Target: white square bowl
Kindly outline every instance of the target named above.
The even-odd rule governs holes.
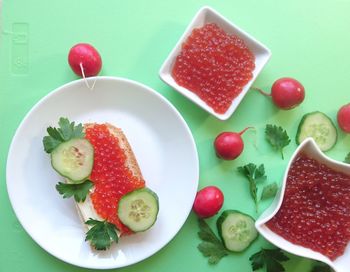
[[[227,120],[233,113],[238,106],[259,74],[272,55],[271,54],[270,50],[264,45],[244,31],[232,23],[210,7],[205,6],[199,10],[167,58],[160,69],[159,74],[160,77],[164,82],[208,112],[221,120]],[[240,94],[235,98],[227,111],[223,114],[217,113],[193,92],[177,84],[171,74],[176,58],[179,54],[182,48],[182,45],[190,34],[191,34],[193,29],[201,27],[208,23],[215,23],[227,33],[236,35],[243,40],[255,57],[255,67],[252,78],[244,87]]]

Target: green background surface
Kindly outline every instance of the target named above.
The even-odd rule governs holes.
[[[294,138],[300,118],[305,113],[319,109],[335,120],[337,109],[350,100],[348,83],[350,75],[350,37],[349,33],[350,19],[350,0],[275,1],[271,0],[211,1],[180,0],[174,1],[121,1],[113,0],[93,1],[89,0],[81,1],[13,0],[3,2],[0,54],[0,126],[1,130],[0,157],[1,162],[0,205],[0,270],[17,272],[28,271],[44,272],[49,271],[88,271],[67,264],[46,253],[24,231],[13,212],[6,190],[6,159],[10,143],[16,129],[25,115],[37,101],[59,86],[77,78],[67,65],[67,54],[71,46],[79,42],[89,42],[99,49],[103,59],[102,75],[125,77],[139,81],[153,88],[171,101],[184,117],[192,130],[198,149],[200,160],[200,187],[216,185],[224,191],[225,199],[224,208],[238,209],[256,217],[245,179],[237,173],[236,167],[250,162],[265,163],[268,180],[280,182],[289,158],[296,147]],[[300,107],[290,111],[280,111],[274,107],[269,99],[253,91],[248,94],[232,117],[224,122],[215,119],[164,84],[158,77],[159,68],[198,9],[208,4],[269,47],[272,52],[272,58],[253,85],[269,90],[273,81],[282,76],[291,76],[300,80],[306,88],[306,99]],[[191,214],[186,223],[175,238],[163,249],[148,259],[119,271],[131,272],[138,271],[221,271],[240,272],[251,271],[248,257],[262,246],[269,246],[261,237],[244,253],[231,255],[225,258],[216,266],[210,266],[196,248],[199,241],[197,234],[198,228],[195,215]],[[211,142],[219,132],[226,130],[238,131],[247,126],[256,126],[257,134],[248,131],[244,137],[246,144],[245,152],[236,160],[229,163],[216,159]],[[285,161],[265,142],[263,131],[266,122],[284,126],[293,140],[285,150]],[[340,132],[337,144],[327,155],[341,161],[350,150],[350,137]],[[310,270],[312,261],[291,255],[291,260],[285,264],[287,272],[305,272]],[[28,41],[18,45],[14,31],[25,31],[28,27]],[[213,227],[216,218],[207,220]],[[261,207],[261,211],[269,205],[267,201]],[[257,149],[253,146],[256,140]]]

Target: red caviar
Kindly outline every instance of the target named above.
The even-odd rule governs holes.
[[[107,126],[103,124],[95,124],[95,125],[86,129],[86,138],[90,141],[94,148],[94,163],[90,179],[95,184],[94,191],[91,195],[93,205],[97,213],[103,218],[111,223],[115,224],[122,234],[130,234],[133,232],[120,222],[117,213],[118,204],[121,197],[127,193],[134,190],[145,186],[144,180],[135,177],[131,171],[126,166],[126,156],[123,149],[120,147],[118,139],[110,133]]]
[[[209,23],[200,28],[194,29],[182,46],[182,50],[177,57],[173,68],[172,75],[178,84],[188,89],[196,94],[217,113],[225,113],[232,103],[232,102],[241,92],[244,86],[252,79],[255,66],[255,58],[253,54],[246,45],[242,39],[235,35],[230,35],[213,23]]]
[[[286,188],[283,202],[279,212],[266,224],[270,229],[292,243],[306,247],[321,253],[333,260],[343,254],[350,240],[350,176],[344,174],[336,171],[301,153],[292,164],[288,174]]]

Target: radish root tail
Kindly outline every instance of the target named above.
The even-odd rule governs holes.
[[[90,86],[88,81],[85,75],[84,68],[82,64],[83,63],[78,64],[80,65],[80,67],[83,77],[85,83],[88,89],[92,90],[94,89],[97,78],[97,76],[94,80],[92,86]]]
[[[241,135],[243,134],[249,129],[254,129],[252,130],[256,131],[255,127],[246,127],[246,128],[242,130],[242,131],[237,134]]]
[[[268,93],[259,88],[255,87],[252,87],[249,89],[254,90],[259,92],[263,95],[266,96],[270,96],[271,98],[271,93]]]
[[[245,129],[238,133],[241,135],[247,131],[248,129],[252,129],[254,132],[253,142],[253,146],[254,146],[256,150],[258,150],[257,145],[257,131],[255,127],[246,127]],[[251,137],[250,139],[252,139]]]

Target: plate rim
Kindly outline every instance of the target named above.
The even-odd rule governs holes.
[[[25,227],[21,218],[19,215],[20,213],[18,208],[15,204],[15,196],[13,191],[12,193],[9,184],[11,159],[15,145],[18,139],[20,130],[24,125],[27,119],[43,104],[49,99],[67,87],[73,86],[76,84],[85,84],[84,80],[91,81],[107,80],[111,81],[122,82],[135,85],[151,94],[164,103],[171,109],[183,126],[190,139],[191,144],[195,160],[195,167],[194,172],[196,176],[194,185],[198,190],[199,180],[199,159],[198,150],[191,130],[186,121],[177,109],[169,100],[152,88],[144,84],[134,80],[122,77],[106,76],[97,76],[93,77],[90,77],[86,79],[79,79],[71,81],[57,87],[38,100],[29,110],[24,116],[13,134],[6,159],[5,175],[6,181],[6,189],[12,209],[17,219],[20,223],[23,229],[38,246],[55,258],[64,262],[78,267],[94,269],[112,269],[126,267],[138,263],[147,259],[161,250],[175,238],[175,237],[183,227],[187,220],[191,212],[191,208],[186,212],[186,216],[184,216],[179,228],[173,233],[166,240],[159,248],[147,254],[143,257],[135,261],[127,261],[121,265],[106,265],[102,266],[98,265],[85,265],[59,256],[54,251],[40,243],[34,237],[34,235],[31,230]],[[192,197],[192,202],[194,201],[195,193]]]

